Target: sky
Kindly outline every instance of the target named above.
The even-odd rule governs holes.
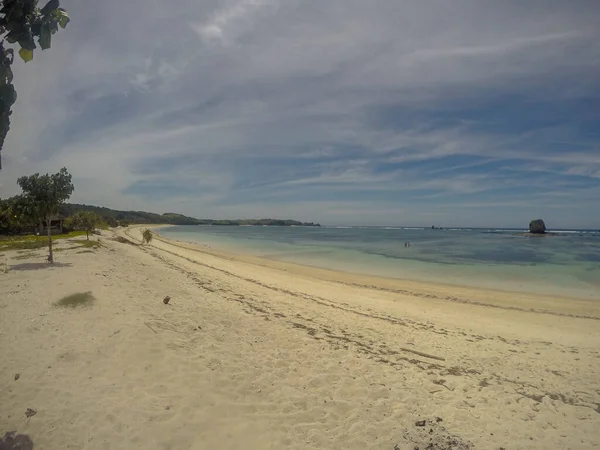
[[[32,63],[15,62],[15,86],[18,92],[11,129],[2,152],[3,170],[0,174],[0,198],[19,193],[16,178],[34,173],[56,172],[65,165],[73,175],[75,191],[70,201],[120,209],[180,213],[201,218],[288,218],[334,225],[467,226],[526,227],[531,219],[542,217],[549,228],[600,228],[600,3],[596,0],[501,0],[201,0],[107,0],[92,2],[60,0],[73,21],[54,37],[51,50],[36,51]]]

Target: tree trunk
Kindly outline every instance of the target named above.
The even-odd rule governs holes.
[[[89,242],[89,231],[90,230],[86,229],[86,237]]]
[[[53,251],[52,247],[51,228],[51,219],[46,219],[47,227],[48,244],[49,248],[49,252],[48,261],[53,264]]]

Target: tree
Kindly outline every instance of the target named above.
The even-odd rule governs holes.
[[[21,196],[16,196],[3,200],[0,199],[0,233],[13,234],[22,232],[24,228],[33,227],[34,224],[31,221],[21,210],[24,205],[24,202]]]
[[[49,251],[48,261],[53,263],[53,257],[51,231],[51,220],[52,216],[57,215],[60,205],[69,199],[74,190],[74,186],[72,182],[72,177],[68,172],[66,168],[62,168],[58,173],[50,175],[49,174],[41,175],[37,173],[33,175],[29,176],[20,177],[17,181],[23,192],[14,208],[20,212],[20,216],[35,223],[46,222]]]
[[[147,244],[151,242],[153,238],[153,234],[151,230],[149,229],[145,229],[142,233],[142,242],[143,244]]]
[[[89,233],[94,231],[95,227],[101,222],[101,218],[98,215],[91,211],[80,211],[68,219],[68,224],[74,228],[77,229],[86,231],[86,237],[89,241]]]
[[[33,52],[36,47],[35,38],[42,51],[51,47],[51,35],[58,31],[59,26],[64,29],[70,20],[65,10],[59,7],[59,0],[49,0],[43,8],[37,8],[38,0],[0,0],[0,137],[0,152],[3,147],[5,139],[10,127],[10,121],[11,109],[17,98],[16,91],[12,83],[13,77],[11,66],[14,60],[14,48],[5,48],[5,44],[13,44],[18,43],[20,57],[26,62],[32,60]],[[0,158],[0,171],[2,167]]]
[[[0,199],[0,232],[6,230],[10,230],[14,225],[13,221],[12,204],[11,199]]]
[[[6,199],[4,200],[0,199],[0,232],[9,232],[17,227],[13,218],[14,216],[12,210],[12,199]]]

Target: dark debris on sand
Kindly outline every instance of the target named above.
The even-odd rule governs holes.
[[[442,424],[443,419],[437,416],[436,418],[416,421],[413,429],[408,429],[404,436],[409,445],[403,447],[396,445],[393,450],[470,450],[474,448],[470,442],[448,432]]]
[[[127,244],[135,246],[140,246],[140,244],[136,243],[125,238],[120,236],[115,236],[117,237],[112,238],[112,240],[120,243]]]

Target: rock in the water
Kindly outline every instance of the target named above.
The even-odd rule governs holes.
[[[166,304],[168,304],[171,298],[169,297],[171,296],[167,296],[163,299],[163,303]]]
[[[529,225],[529,231],[530,233],[539,234],[544,234],[546,231],[546,227],[544,221],[541,219],[535,219],[537,220],[532,220]]]

